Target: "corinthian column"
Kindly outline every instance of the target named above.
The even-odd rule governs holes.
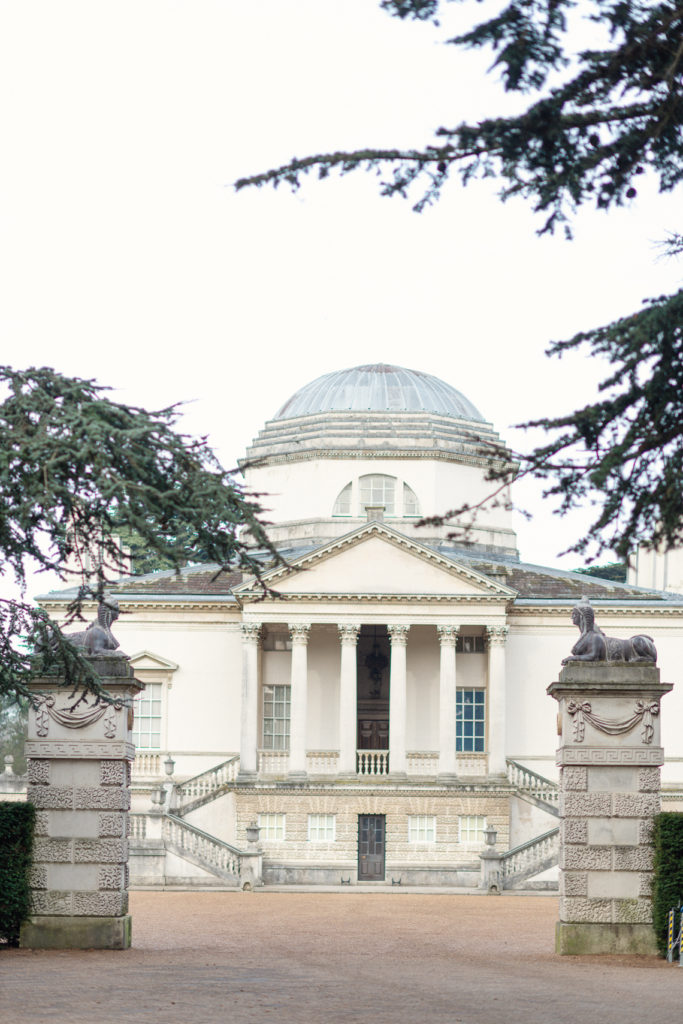
[[[488,642],[488,724],[489,748],[488,773],[494,775],[506,775],[505,731],[506,727],[506,690],[505,643],[509,631],[507,626],[486,627]]]
[[[440,686],[439,709],[439,782],[455,782],[457,769],[456,758],[456,646],[459,627],[454,625],[437,626],[440,645]]]
[[[407,686],[406,653],[408,632],[410,627],[406,625],[387,625],[391,646],[390,677],[389,742],[389,766],[391,776],[405,776],[407,767],[406,747]]]
[[[339,630],[341,649],[339,717],[339,751],[338,774],[343,775],[356,775],[357,718],[357,645],[360,628],[359,624],[340,624]]]
[[[261,623],[241,623],[242,641],[242,692],[241,715],[240,764],[238,782],[254,781],[257,773],[257,735],[258,713],[258,655]]]
[[[304,781],[307,777],[307,765],[306,760],[307,746],[306,742],[307,730],[307,648],[311,624],[296,623],[289,626],[292,642],[291,676],[290,743],[289,766],[288,778],[293,781]]]

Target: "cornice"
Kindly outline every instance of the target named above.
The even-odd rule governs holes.
[[[371,601],[397,603],[407,603],[411,602],[432,603],[482,604],[503,605],[508,606],[509,599],[505,595],[485,594],[463,594],[405,593],[352,593],[348,592],[324,593],[307,593],[278,593],[270,600],[285,602],[291,601],[300,602],[367,602]],[[241,596],[244,603],[263,603],[263,597],[246,593]]]
[[[591,603],[601,618],[615,618],[625,615],[653,615],[661,617],[683,617],[683,605],[676,605],[672,606],[664,604],[648,606],[641,602],[611,606],[599,604],[599,599],[592,598]],[[518,606],[513,601],[509,613],[511,620],[520,617],[536,617],[545,616],[569,618],[576,603],[576,599],[569,599],[565,605],[556,604],[544,606],[543,604]],[[572,625],[569,620],[567,624]]]
[[[361,449],[357,448],[341,449],[312,449],[304,451],[293,451],[275,455],[255,455],[251,458],[240,459],[238,465],[242,471],[253,468],[259,468],[289,462],[299,462],[325,459],[357,461],[364,459],[423,459],[455,462],[479,468],[503,467],[509,464],[506,460],[470,455],[439,449]]]

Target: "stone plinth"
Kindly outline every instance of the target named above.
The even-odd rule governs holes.
[[[21,931],[20,945],[30,948],[129,948],[131,931],[128,909],[128,812],[130,805],[130,766],[135,754],[132,740],[133,698],[141,689],[125,656],[98,656],[91,659],[107,692],[116,699],[114,704],[97,703],[93,698],[81,701],[52,677],[36,679],[32,688],[37,696],[37,706],[30,708],[26,752],[28,760],[28,800],[37,808],[32,881],[32,915]]]
[[[568,664],[547,690],[559,703],[558,730],[562,741],[556,755],[560,771],[560,919],[557,926],[556,949],[558,953],[656,953],[656,944],[652,928],[651,889],[653,853],[651,838],[653,817],[660,811],[660,768],[664,760],[660,739],[660,700],[673,686],[660,681],[658,668],[648,663],[578,662]]]

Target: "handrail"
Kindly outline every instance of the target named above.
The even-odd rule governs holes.
[[[202,839],[210,842],[211,844],[228,850],[234,854],[241,857],[245,851],[233,846],[229,843],[214,836],[192,825],[185,820],[171,813],[166,813],[164,818],[169,820],[183,829],[192,833]]]
[[[214,766],[176,786],[175,790],[177,798],[181,801],[210,793],[224,785],[235,780],[236,772],[236,766],[240,755],[236,754],[218,765]]]
[[[539,784],[538,788],[558,791],[558,783],[543,776],[537,773],[523,765],[511,759],[506,759],[506,763],[509,769],[512,768],[528,776]],[[510,772],[507,773],[509,778]]]
[[[517,855],[533,848],[551,839],[555,836],[559,834],[559,826],[556,827],[546,832],[502,853],[499,858],[503,862]]]

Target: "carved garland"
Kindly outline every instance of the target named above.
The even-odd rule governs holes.
[[[104,736],[109,739],[116,738],[116,713],[124,707],[124,702],[119,700],[111,704],[97,704],[83,712],[57,710],[54,706],[55,698],[51,696],[40,698],[36,709],[36,733],[41,739],[48,735],[50,718],[65,728],[74,729],[83,728],[96,723],[104,717]]]
[[[643,743],[647,745],[652,743],[654,732],[653,718],[659,714],[659,702],[638,700],[635,706],[634,714],[629,718],[622,721],[606,719],[596,715],[592,711],[592,706],[590,702],[578,702],[571,700],[567,706],[567,710],[573,719],[574,741],[578,743],[583,742],[585,735],[585,725],[586,721],[599,731],[609,735],[620,735],[629,732],[642,721],[643,725],[642,738]]]

